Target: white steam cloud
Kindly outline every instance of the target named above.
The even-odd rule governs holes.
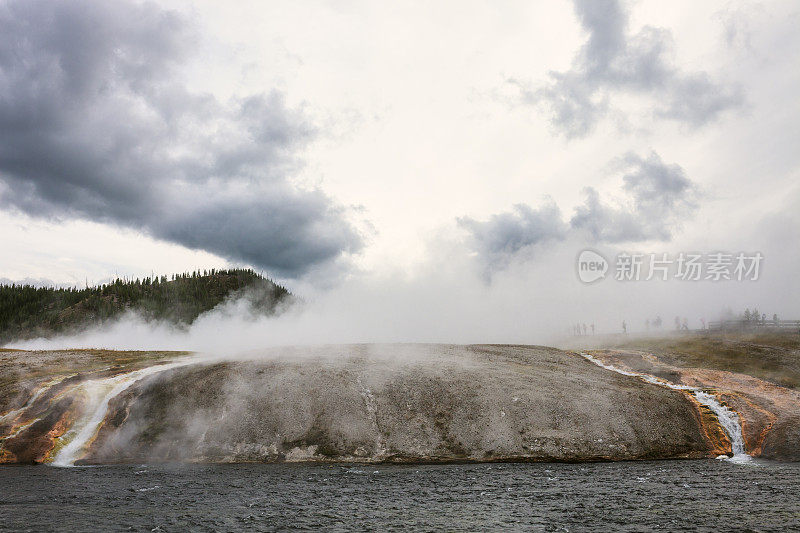
[[[362,275],[335,288],[306,297],[304,302],[293,306],[272,317],[253,315],[247,301],[230,302],[198,318],[189,329],[179,330],[164,324],[147,323],[133,314],[106,326],[74,335],[13,343],[14,348],[39,349],[91,348],[192,350],[224,357],[271,346],[388,342],[496,343],[558,344],[576,323],[595,324],[597,334],[621,333],[621,321],[626,320],[629,332],[643,331],[645,320],[661,316],[668,327],[675,316],[688,317],[690,328],[700,328],[700,319],[715,320],[728,308],[737,311],[756,306],[763,312],[789,318],[798,314],[796,295],[800,290],[800,284],[793,274],[793,258],[782,256],[779,244],[761,249],[765,256],[762,274],[758,281],[691,282],[658,280],[631,282],[616,281],[611,270],[606,279],[590,285],[579,282],[574,262],[586,243],[574,237],[538,248],[536,255],[520,254],[486,284],[481,261],[456,242],[431,242],[432,257],[414,278],[397,275]],[[677,253],[681,249],[641,245],[632,251]],[[600,252],[610,260],[621,248],[600,248]]]

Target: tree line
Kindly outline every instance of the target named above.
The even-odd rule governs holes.
[[[43,336],[92,325],[115,317],[128,310],[135,311],[148,320],[165,320],[179,326],[191,324],[199,315],[214,308],[231,295],[238,293],[247,295],[253,308],[260,312],[271,313],[279,302],[290,296],[288,290],[250,269],[213,269],[166,276],[156,276],[129,280],[119,278],[109,283],[91,287],[75,288],[36,287],[31,285],[0,285],[0,345],[15,339]]]

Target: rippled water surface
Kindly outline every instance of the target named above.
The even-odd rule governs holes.
[[[715,460],[578,464],[496,464],[415,466],[313,465],[165,465],[58,468],[42,466],[0,468],[0,530],[46,531],[50,530],[225,531],[244,529],[263,531],[323,528],[329,530],[424,530],[481,531],[499,529],[558,531],[614,530],[642,531],[654,529],[704,531],[733,530],[777,531],[800,530],[800,465],[754,462],[743,466]]]

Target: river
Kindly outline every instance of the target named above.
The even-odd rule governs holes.
[[[545,463],[395,466],[286,464],[214,465],[135,465],[63,468],[43,466],[0,467],[0,530],[41,531],[229,531],[234,530],[273,531],[296,529],[411,531],[425,530],[480,531],[503,529],[543,531],[640,531],[644,530],[697,531],[742,530],[777,531],[800,530],[800,464],[753,461],[743,464],[712,460],[699,460],[573,464]]]

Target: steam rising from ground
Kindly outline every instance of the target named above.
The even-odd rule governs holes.
[[[159,349],[194,350],[212,354],[227,355],[268,346],[384,342],[500,343],[553,344],[571,334],[574,323],[595,324],[597,334],[621,333],[622,320],[626,320],[629,332],[643,331],[645,320],[661,316],[668,331],[675,316],[688,317],[690,328],[700,328],[700,319],[716,320],[727,307],[737,311],[756,306],[771,317],[774,312],[782,318],[796,318],[798,282],[792,271],[793,259],[779,248],[761,248],[765,256],[764,274],[756,282],[615,281],[611,270],[607,279],[588,285],[578,281],[574,261],[586,244],[575,239],[529,247],[512,256],[509,267],[493,276],[488,284],[483,274],[483,264],[458,244],[448,240],[431,243],[430,258],[411,275],[406,270],[382,274],[364,273],[328,290],[295,289],[302,301],[282,311],[278,316],[266,317],[254,314],[247,299],[230,301],[199,317],[190,328],[180,329],[161,323],[149,323],[133,315],[95,329],[64,337],[12,343],[15,348],[41,349],[74,348]],[[680,251],[658,243],[641,245],[626,251]],[[609,259],[622,248],[607,248],[599,250]]]

